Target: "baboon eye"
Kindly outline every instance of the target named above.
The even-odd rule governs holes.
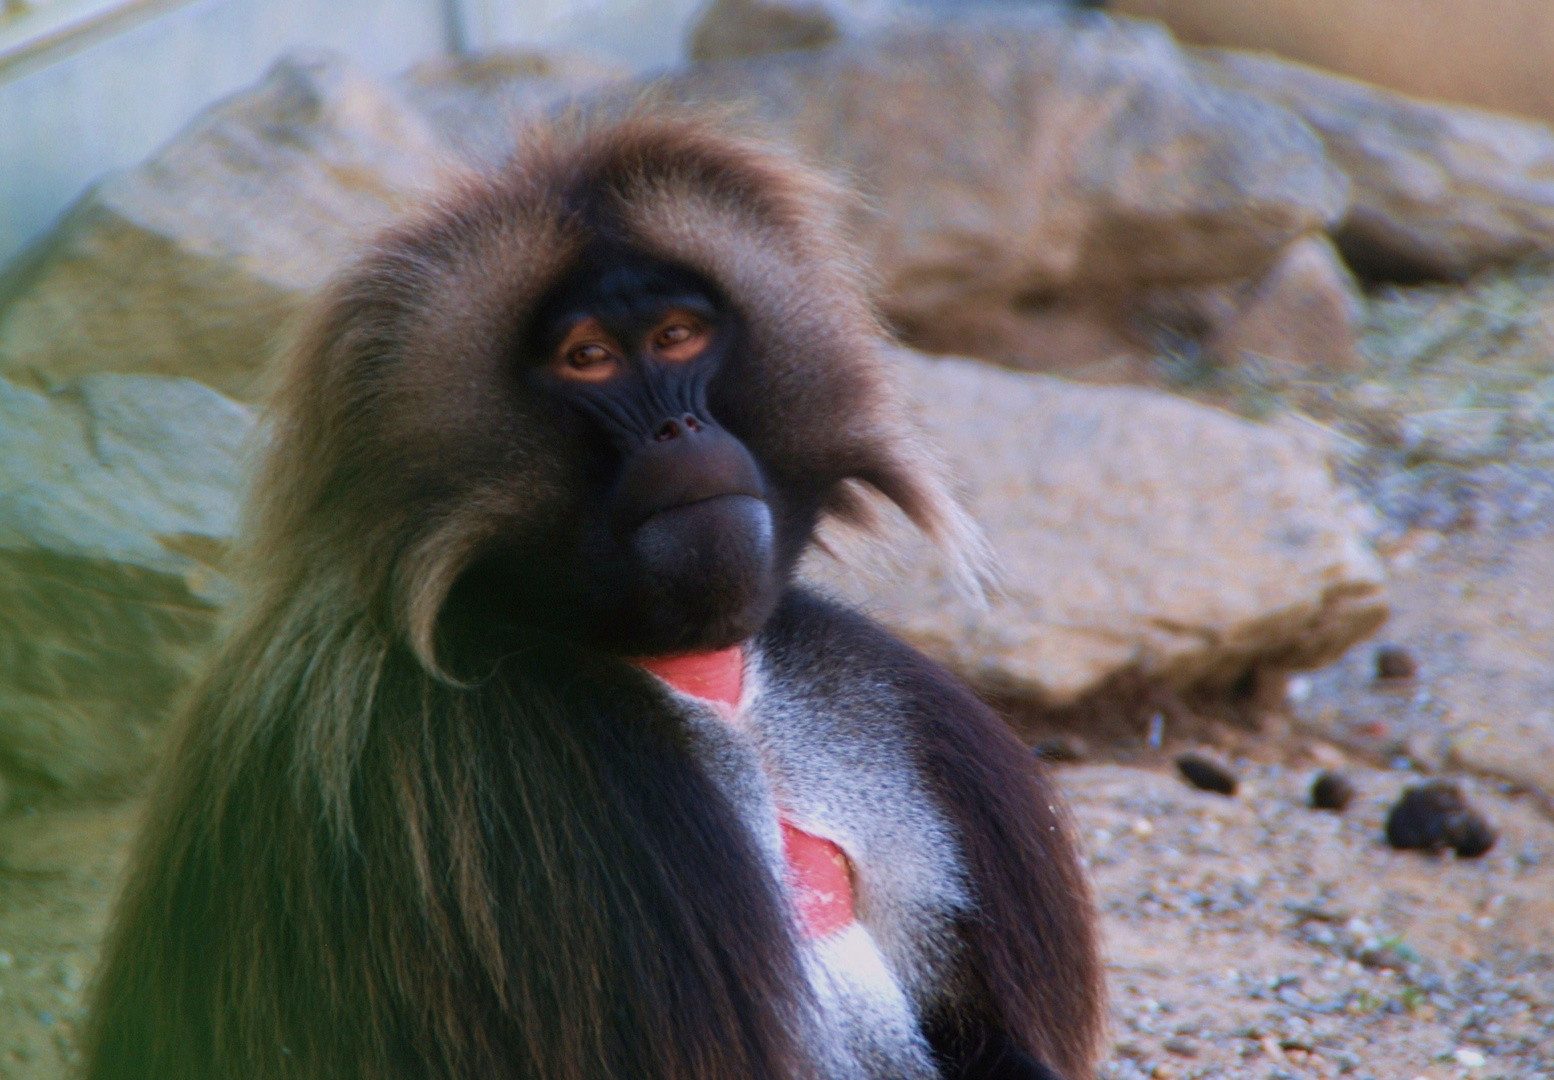
[[[553,368],[561,377],[576,381],[601,382],[610,379],[620,370],[621,364],[618,350],[614,349],[595,320],[588,320],[573,329],[559,347],[557,360],[553,364]]]
[[[661,359],[673,362],[681,362],[689,360],[700,354],[705,348],[710,338],[709,329],[702,321],[688,315],[675,314],[659,326],[653,333],[651,339],[652,350]]]
[[[614,359],[603,346],[596,344],[589,344],[572,349],[567,358],[569,365],[578,369],[586,369],[610,362]]]

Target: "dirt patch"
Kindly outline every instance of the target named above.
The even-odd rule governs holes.
[[[1469,860],[1392,851],[1381,837],[1385,811],[1411,777],[1397,772],[1350,768],[1360,795],[1343,815],[1308,808],[1309,783],[1317,770],[1241,764],[1242,789],[1234,799],[1194,790],[1170,773],[1115,765],[1072,766],[1059,773],[1088,846],[1105,925],[1115,1050],[1102,1072],[1108,1078],[1324,1076],[1350,1074],[1360,1078],[1540,1077],[1554,1072],[1554,825],[1527,800],[1469,782],[1469,797],[1500,826],[1500,840],[1488,856]]]

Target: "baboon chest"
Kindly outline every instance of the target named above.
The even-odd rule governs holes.
[[[921,1030],[921,1017],[940,992],[955,949],[950,921],[966,906],[966,893],[952,837],[886,716],[867,715],[880,707],[802,694],[764,664],[758,651],[750,647],[643,664],[681,695],[695,754],[745,824],[786,902],[815,1004],[810,1041],[824,1075],[921,1078],[938,1076]]]

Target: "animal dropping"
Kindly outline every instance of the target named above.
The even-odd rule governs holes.
[[[1418,671],[1418,662],[1412,652],[1399,646],[1384,646],[1377,649],[1375,654],[1376,670],[1376,679],[1384,681],[1400,681],[1414,678]]]
[[[966,686],[862,616],[799,587],[793,570],[827,517],[867,526],[878,500],[891,500],[973,581],[985,562],[983,541],[891,391],[885,342],[857,255],[843,238],[847,196],[779,151],[733,140],[692,119],[644,114],[532,131],[507,172],[465,182],[379,238],[318,300],[285,366],[237,580],[248,596],[188,704],[107,942],[84,1038],[86,1080],[526,1080],[1092,1080],[1105,1011],[1092,898],[1058,794],[1038,761]]]
[[[1313,781],[1310,792],[1310,801],[1313,808],[1341,812],[1349,806],[1356,794],[1353,784],[1343,774],[1332,771],[1323,771]]]
[[[1192,754],[1183,754],[1176,759],[1177,768],[1183,777],[1193,786],[1201,790],[1209,791],[1232,797],[1238,789],[1238,781],[1234,774],[1218,763],[1200,755]]]
[[[1481,856],[1493,848],[1498,833],[1482,814],[1468,804],[1459,786],[1449,781],[1441,780],[1406,788],[1389,812],[1385,824],[1385,834],[1391,847],[1436,852],[1451,848],[1461,857],[1470,858]]]

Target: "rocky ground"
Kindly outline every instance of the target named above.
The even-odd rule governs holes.
[[[1070,767],[1063,775],[1088,846],[1106,928],[1112,998],[1113,1053],[1102,1074],[1107,1078],[1352,1076],[1377,1078],[1544,1077],[1554,1072],[1554,826],[1529,800],[1473,785],[1469,797],[1500,825],[1500,843],[1481,860],[1394,852],[1381,837],[1386,809],[1413,776],[1368,768],[1348,771],[1362,793],[1343,815],[1310,809],[1306,797],[1316,766],[1272,763],[1241,768],[1242,788],[1234,799],[1190,789],[1168,770],[1105,765]]]

